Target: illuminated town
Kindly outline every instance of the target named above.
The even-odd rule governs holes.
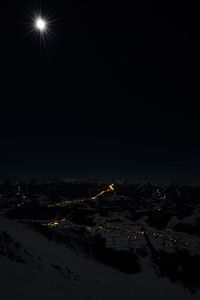
[[[176,276],[183,276],[177,269],[190,267],[187,262],[193,263],[193,257],[200,257],[200,241],[199,230],[200,210],[198,186],[194,185],[183,186],[171,183],[141,183],[70,181],[58,181],[52,182],[28,181],[14,182],[10,181],[2,184],[1,201],[1,212],[11,219],[15,219],[50,239],[81,252],[87,257],[92,256],[98,260],[124,272],[133,273],[137,272],[146,265],[152,264],[159,274],[173,280],[174,272],[178,272]],[[193,288],[184,276],[180,278],[186,287]],[[132,260],[131,265],[126,260],[130,255]],[[187,270],[189,278],[193,275]],[[180,261],[174,266],[174,260]]]

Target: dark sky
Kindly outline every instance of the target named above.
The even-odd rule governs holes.
[[[85,178],[168,179],[199,179],[200,155],[200,146],[199,131],[200,127],[199,108],[200,87],[199,83],[200,55],[199,12],[195,3],[172,1],[123,1],[119,3],[100,1],[68,0],[70,1],[40,1],[44,14],[49,13],[53,15],[55,37],[52,41],[46,40],[46,45],[41,44],[39,37],[31,35],[30,28],[32,20],[30,15],[38,6],[38,1],[0,1],[0,98],[1,102],[0,117],[0,177],[54,177]]]

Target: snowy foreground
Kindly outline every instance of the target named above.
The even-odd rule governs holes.
[[[191,295],[191,293],[181,285],[170,282],[167,278],[162,278],[157,276],[151,265],[146,262],[142,265],[142,271],[137,274],[131,275],[126,274],[113,269],[98,262],[91,258],[85,258],[84,255],[57,244],[53,241],[48,241],[46,237],[35,231],[25,225],[13,220],[0,216],[0,233],[1,239],[0,250],[0,296],[2,300],[32,300],[39,299],[52,300],[56,299],[60,300],[65,299],[73,300],[86,299],[124,299],[122,300],[135,299],[161,300],[176,299],[186,300],[193,299],[200,299],[200,294]]]

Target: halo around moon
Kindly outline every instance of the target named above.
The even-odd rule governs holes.
[[[57,31],[58,22],[59,20],[55,14],[55,12],[53,13],[52,14],[49,8],[40,7],[42,6],[40,4],[39,6],[34,8],[30,8],[28,12],[28,9],[24,20],[24,27],[26,31],[25,36],[30,39],[34,40],[39,43],[40,47],[40,49],[45,49],[45,51],[52,49],[52,48],[57,37],[58,32]]]

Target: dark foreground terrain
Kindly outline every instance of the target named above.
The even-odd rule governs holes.
[[[67,294],[71,299],[110,299],[114,297],[118,299],[178,299],[200,299],[200,183],[144,183],[54,180],[8,180],[0,181],[0,289],[4,299],[54,299],[66,299]],[[26,290],[26,297],[21,296]]]

